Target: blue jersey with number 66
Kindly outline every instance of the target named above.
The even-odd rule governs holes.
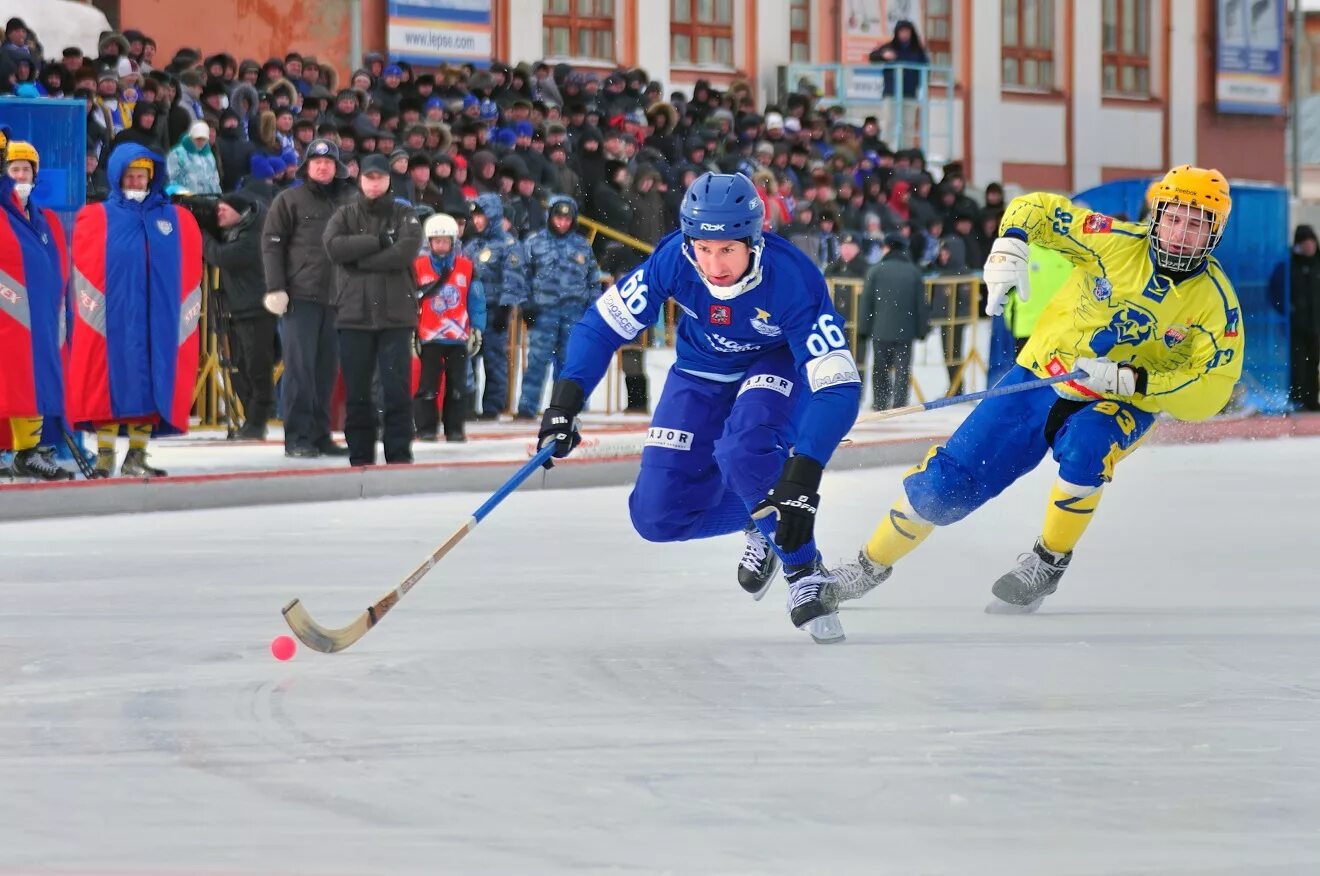
[[[812,394],[800,426],[796,452],[826,462],[855,419],[861,395],[861,381],[848,345],[843,326],[820,270],[792,244],[772,233],[765,233],[761,259],[743,294],[725,301],[712,295],[689,258],[684,237],[676,231],[662,240],[648,259],[605,292],[572,331],[562,377],[578,381],[589,394],[602,377],[615,350],[657,322],[666,301],[672,298],[679,309],[675,367],[690,374],[720,382],[738,381],[751,363],[769,351],[788,347]]]

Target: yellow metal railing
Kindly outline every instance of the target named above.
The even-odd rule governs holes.
[[[976,275],[926,278],[925,285],[932,312],[944,314],[930,319],[930,326],[941,330],[944,365],[954,369],[945,395],[952,396],[960,392],[970,368],[976,368],[983,377],[989,366],[979,350],[977,306],[981,281]],[[866,358],[865,352],[858,349],[858,316],[861,312],[861,298],[864,288],[864,279],[837,277],[828,279],[836,308],[845,321],[845,330],[855,357],[860,361]],[[919,403],[927,399],[913,371],[909,378],[911,388]],[[960,301],[959,287],[971,287]],[[965,346],[959,343],[959,335],[965,336]]]

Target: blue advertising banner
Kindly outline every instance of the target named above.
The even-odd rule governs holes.
[[[1284,34],[1285,0],[1216,0],[1217,26],[1216,87],[1216,107],[1220,113],[1279,115],[1285,111]]]
[[[448,63],[472,63],[479,66],[489,66],[492,54],[491,0],[409,0],[405,2],[389,1],[387,12],[387,48],[391,58],[422,66],[433,67]]]

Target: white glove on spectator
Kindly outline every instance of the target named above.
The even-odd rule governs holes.
[[[285,314],[289,305],[289,297],[286,291],[280,290],[276,290],[265,295],[263,299],[263,306],[271,313],[277,316],[281,316]]]
[[[482,341],[483,339],[481,330],[474,328],[470,328],[469,337],[467,343],[467,351],[470,356],[474,356],[478,354],[482,347]]]
[[[1077,382],[1094,393],[1124,397],[1130,397],[1136,393],[1137,373],[1131,366],[1121,365],[1105,358],[1096,359],[1081,357],[1075,360],[1075,368],[1087,371],[1088,377]]]
[[[1029,247],[1027,242],[1013,237],[1000,237],[995,240],[988,255],[983,271],[983,278],[987,288],[986,315],[991,316],[1002,315],[1004,308],[1004,302],[1011,290],[1016,289],[1019,300],[1026,302],[1029,297]]]

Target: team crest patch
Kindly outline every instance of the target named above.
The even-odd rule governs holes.
[[[727,326],[731,325],[731,308],[728,306],[711,304],[709,314],[709,320],[710,324]]]
[[[1236,337],[1239,331],[1240,311],[1236,308],[1231,308],[1226,315],[1226,322],[1225,337]]]
[[[173,229],[173,224],[167,220],[161,219],[156,220],[156,227],[162,235],[168,235],[172,233]]]
[[[1114,220],[1112,217],[1097,213],[1092,213],[1086,219],[1083,226],[1083,231],[1090,234],[1109,233],[1111,232]]]
[[[767,312],[760,308],[756,308],[756,314],[751,320],[752,327],[759,333],[768,337],[779,337],[782,333],[781,328],[770,324],[771,315]]]
[[[1105,277],[1101,277],[1095,279],[1093,294],[1097,301],[1104,301],[1110,298],[1112,294],[1112,284]]]
[[[1189,330],[1186,326],[1176,325],[1167,329],[1163,336],[1163,340],[1166,346],[1171,348],[1181,343],[1186,339]]]

